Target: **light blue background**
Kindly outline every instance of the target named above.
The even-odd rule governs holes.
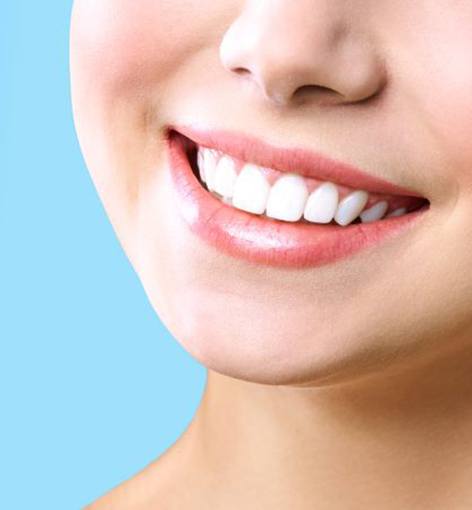
[[[57,510],[78,509],[141,469],[170,446],[187,427],[199,403],[206,378],[206,371],[178,345],[155,315],[134,272],[119,246],[84,166],[73,127],[69,94],[68,41],[71,1],[6,1],[0,7],[1,78],[0,83],[0,170],[0,406],[0,507],[9,510]]]

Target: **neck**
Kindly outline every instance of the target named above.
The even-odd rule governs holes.
[[[431,510],[462,508],[465,500],[472,504],[472,491],[468,488],[472,473],[472,382],[471,378],[472,356],[463,354],[441,358],[425,365],[339,385],[314,387],[270,386],[241,381],[210,371],[201,405],[193,421],[180,442],[182,447],[191,445],[191,462],[200,487],[206,486],[215,501],[226,501],[225,508],[301,508],[339,509],[346,509],[346,502],[355,502],[355,508],[427,508]]]

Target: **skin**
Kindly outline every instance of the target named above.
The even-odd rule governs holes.
[[[72,98],[77,131],[86,162],[116,232],[158,316],[187,351],[208,368],[208,380],[199,410],[181,438],[149,467],[90,506],[94,509],[320,509],[464,509],[472,507],[472,382],[472,254],[472,64],[472,3],[458,0],[419,1],[263,0],[171,0],[77,0],[74,5],[71,35]],[[281,269],[259,266],[224,255],[192,235],[176,214],[163,136],[167,124],[198,122],[210,128],[243,131],[280,146],[298,146],[324,153],[416,191],[429,199],[431,207],[419,225],[397,239],[339,262],[314,269]]]

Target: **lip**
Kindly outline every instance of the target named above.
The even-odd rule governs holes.
[[[255,137],[222,130],[206,130],[185,124],[171,127],[201,146],[217,149],[235,158],[262,166],[285,172],[291,172],[323,181],[328,181],[351,188],[376,193],[410,196],[424,198],[417,192],[403,187],[367,173],[351,165],[302,148],[278,148]]]
[[[285,268],[298,268],[317,267],[338,261],[400,234],[418,222],[430,205],[398,217],[392,217],[369,223],[359,223],[350,225],[290,223],[255,215],[235,208],[219,200],[203,188],[193,171],[186,150],[186,137],[196,144],[217,148],[235,157],[246,159],[247,149],[240,145],[242,137],[229,141],[226,133],[220,140],[220,132],[199,132],[196,136],[190,134],[190,130],[171,127],[166,134],[169,162],[177,211],[191,231],[201,239],[221,252],[253,264]],[[255,145],[250,146],[252,162],[256,162],[252,155],[256,154],[257,159],[268,147],[264,144],[261,149]],[[364,182],[375,183],[378,192],[378,178],[360,175]],[[286,155],[282,162],[277,162],[270,168],[286,168]],[[239,148],[238,156],[226,149],[226,145]],[[280,150],[276,149],[268,157],[274,157]],[[399,186],[386,183],[395,188],[397,195]]]

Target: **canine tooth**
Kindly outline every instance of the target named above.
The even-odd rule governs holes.
[[[215,191],[224,197],[232,197],[235,183],[237,176],[234,160],[230,157],[225,155],[226,156],[221,157],[216,166],[212,182],[213,190]]]
[[[380,201],[368,209],[364,210],[360,215],[361,221],[364,223],[376,221],[382,218],[385,214],[388,208],[388,201]]]
[[[368,201],[369,195],[365,190],[357,190],[350,193],[340,201],[334,219],[339,225],[345,226],[352,222],[360,213]]]
[[[300,175],[289,173],[280,177],[272,186],[269,195],[266,208],[266,215],[271,218],[293,222],[297,221],[302,217],[305,205],[308,195],[308,191],[304,180]]]
[[[391,212],[387,215],[386,214],[385,218],[394,217],[400,216],[406,213],[406,208],[404,207],[400,207],[402,208],[397,208],[397,209]]]
[[[336,185],[330,182],[325,182],[313,191],[309,196],[304,209],[304,217],[307,221],[319,223],[329,223],[333,218],[337,209],[339,197],[339,193]]]
[[[203,172],[205,176],[205,181],[208,189],[211,191],[213,190],[213,180],[218,159],[217,153],[211,149],[203,148]]]
[[[264,213],[270,190],[270,186],[266,178],[260,169],[255,165],[248,163],[243,166],[237,178],[235,183],[232,201],[232,205],[237,208],[251,213],[260,214]]]

